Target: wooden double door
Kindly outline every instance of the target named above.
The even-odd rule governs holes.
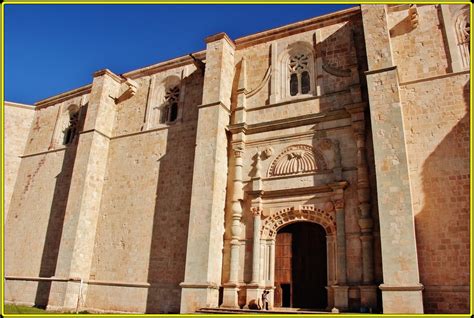
[[[297,222],[284,227],[277,233],[275,251],[275,295],[274,303],[275,307],[287,307],[313,309],[326,309],[327,305],[327,258],[326,237],[325,230],[318,224],[306,222]]]

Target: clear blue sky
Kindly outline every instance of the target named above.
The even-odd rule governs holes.
[[[91,83],[91,74],[96,70],[107,68],[119,74],[206,48],[203,38],[216,33],[225,32],[233,39],[305,19],[347,8],[354,5],[5,5],[5,100],[30,104],[42,99]]]

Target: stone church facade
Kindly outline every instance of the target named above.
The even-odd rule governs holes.
[[[190,313],[202,308],[251,308],[267,289],[271,308],[290,307],[348,311],[372,310],[387,313],[468,313],[470,291],[469,182],[470,14],[468,5],[363,5],[233,40],[223,33],[207,37],[206,50],[119,75],[106,69],[93,74],[92,84],[35,103],[35,112],[14,184],[5,184],[13,189],[5,225],[5,302],[43,306],[50,310],[86,310],[111,312]]]

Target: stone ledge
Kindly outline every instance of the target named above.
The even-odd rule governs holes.
[[[419,83],[427,81],[431,81],[445,78],[457,76],[459,75],[470,74],[470,70],[463,70],[465,71],[455,72],[449,73],[435,76],[427,77],[399,83],[399,86],[405,86]]]
[[[379,285],[380,290],[385,291],[422,291],[424,288],[425,287],[421,284],[409,285],[392,285],[383,284]]]
[[[218,102],[214,102],[205,104],[198,105],[197,108],[200,109],[210,107],[216,106],[220,106],[226,111],[230,114],[230,110],[225,104],[220,101],[216,101]]]
[[[34,109],[38,109],[57,104],[63,101],[76,97],[87,94],[91,92],[92,84],[88,84],[88,85],[83,86],[60,94],[55,96],[50,97],[39,101],[33,104],[37,107]]]
[[[24,158],[31,157],[44,154],[52,153],[61,151],[65,151],[66,149],[66,147],[60,147],[62,148],[53,149],[39,152],[26,154],[19,156],[19,158]]]
[[[204,288],[215,289],[219,289],[220,286],[214,283],[208,282],[203,283],[199,282],[183,282],[179,284],[180,287],[185,288]]]
[[[387,67],[371,70],[364,72],[365,75],[371,75],[379,73],[387,72],[392,71],[397,69],[397,66],[390,66],[388,67]]]

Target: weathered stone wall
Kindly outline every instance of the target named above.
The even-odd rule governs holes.
[[[454,21],[445,16],[460,8],[456,6],[445,6],[445,10],[439,5],[416,6],[417,23],[413,24],[406,9],[389,9],[387,16],[393,57],[400,81],[400,97],[402,105],[405,138],[408,162],[413,212],[414,217],[419,265],[420,280],[424,287],[423,296],[424,312],[429,313],[469,313],[469,178],[469,107],[470,85],[468,70],[452,73],[458,66],[453,65],[459,58],[458,45],[451,49],[451,57],[448,38],[454,29]]]
[[[95,73],[93,84],[38,103],[23,152],[8,145],[22,148],[7,132],[26,124],[17,111],[9,121],[11,107],[6,109],[7,156],[22,155],[6,221],[5,253],[6,301],[46,306],[50,309],[74,308],[79,297],[82,309],[158,313],[194,312],[198,307],[219,305],[218,288],[224,288],[224,303],[246,305],[253,280],[255,197],[252,178],[256,176],[258,151],[272,150],[259,158],[264,191],[260,222],[285,209],[311,205],[342,216],[344,230],[337,236],[338,264],[329,262],[330,283],[342,285],[329,291],[338,308],[354,310],[377,305],[375,290],[380,283],[386,312],[419,312],[423,311],[430,313],[461,313],[469,310],[469,74],[453,54],[445,24],[449,11],[433,5],[417,6],[415,25],[407,5],[391,6],[363,5],[361,11],[354,9],[233,40],[222,33],[208,38],[207,51],[194,54],[207,63],[205,75],[186,56],[125,74],[137,84],[136,94],[119,102],[113,99],[124,86],[124,79],[107,70]],[[328,167],[322,171],[273,177],[267,174],[274,159],[291,145],[304,145],[323,151]],[[294,47],[313,55],[311,93],[289,96],[285,58]],[[62,144],[70,107],[81,107],[79,137],[69,146]],[[168,88],[180,86],[177,118],[173,123],[162,119]],[[331,185],[340,179],[349,182],[340,198]],[[271,246],[267,245],[260,256],[269,274]],[[341,175],[334,164],[336,144],[341,155]],[[237,286],[229,283],[232,264],[237,270]],[[242,156],[242,178],[236,164],[237,153]],[[7,167],[7,189],[15,170]],[[361,217],[367,203],[371,206],[368,218]],[[241,220],[235,205],[242,198]],[[243,198],[239,197],[239,184],[243,184]],[[363,193],[370,187],[368,203]],[[361,233],[362,226],[371,233]]]
[[[66,147],[61,143],[63,135],[54,133],[58,117],[61,111],[71,104],[79,105],[83,97],[79,96],[65,102],[57,103],[45,108],[38,108],[34,113],[34,117],[18,172],[17,180],[13,192],[5,228],[5,275],[7,279],[5,283],[6,301],[18,301],[31,305],[45,305],[49,296],[50,281],[38,282],[37,277],[54,277],[61,238],[62,226],[68,195],[75,155],[75,146]],[[55,138],[60,138],[59,142],[55,142]],[[17,278],[9,281],[9,277]]]
[[[400,83],[421,78],[445,74],[449,71],[448,48],[443,32],[443,23],[440,19],[441,15],[440,6],[432,5],[421,5],[417,7],[417,26],[413,25],[412,21],[407,9],[388,13],[387,20],[394,63],[394,65],[397,65]]]
[[[138,312],[162,313],[179,312],[180,296],[180,284],[184,279],[184,271],[193,167],[197,112],[197,105],[201,103],[202,79],[200,75],[192,75],[186,81],[186,94],[182,106],[184,113],[182,119],[178,122],[155,129],[140,131],[143,124],[149,86],[149,77],[135,79],[140,86],[136,95],[130,99],[118,105],[117,118],[114,136],[111,140],[103,194],[101,202],[101,214],[98,225],[90,280],[100,282],[89,286],[85,307],[100,309],[106,304],[110,310]],[[167,76],[165,72],[151,75],[158,78]],[[151,106],[161,102],[157,100],[150,100]]]
[[[34,115],[34,108],[33,106],[9,102],[4,102],[4,113],[6,118],[4,128],[5,141],[4,148],[4,192],[4,218],[6,219],[13,190],[21,161],[20,157],[23,153],[28,135]]]
[[[405,133],[406,137],[415,220],[421,280],[425,287],[424,294],[425,313],[464,313],[469,311],[469,205],[469,100],[470,88],[469,73],[436,79],[430,79],[402,86],[401,93],[404,106]]]

